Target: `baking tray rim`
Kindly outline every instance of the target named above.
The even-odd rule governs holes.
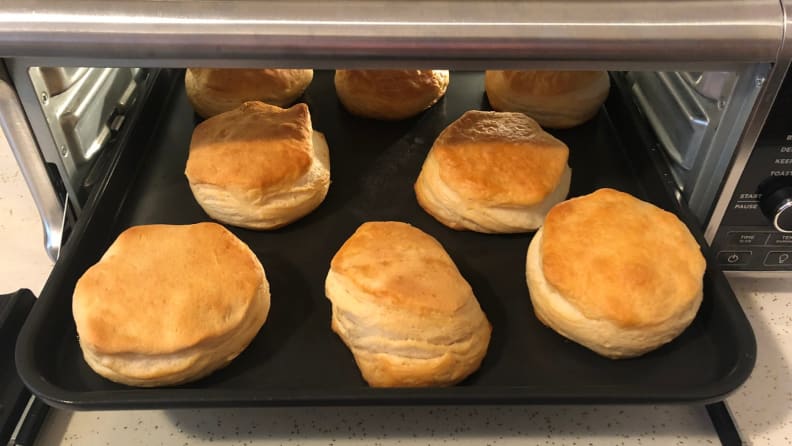
[[[565,394],[556,390],[543,393],[542,389],[530,386],[488,387],[484,388],[459,386],[443,388],[400,389],[342,388],[329,391],[322,389],[267,389],[268,396],[251,396],[249,389],[204,389],[169,387],[155,389],[151,392],[138,388],[81,392],[61,389],[45,379],[36,371],[31,339],[36,338],[35,328],[46,315],[42,305],[35,305],[20,332],[15,351],[15,361],[18,373],[27,387],[50,406],[71,410],[136,409],[172,407],[320,406],[350,406],[373,405],[391,406],[447,404],[473,405],[590,404],[606,404],[709,403],[723,400],[745,382],[753,369],[756,359],[756,338],[714,257],[705,242],[701,230],[689,223],[695,219],[685,206],[676,201],[677,207],[673,210],[690,228],[704,250],[713,296],[729,293],[738,308],[747,326],[746,336],[739,337],[743,356],[719,381],[699,388],[684,389],[684,394],[659,390],[654,393],[642,390],[640,394],[610,396],[608,389],[630,389],[622,385],[588,386],[588,391]],[[86,236],[108,187],[114,182],[119,165],[132,155],[122,140],[118,145],[128,150],[118,150],[113,153],[107,171],[93,192],[84,210],[85,217],[78,221],[41,294],[48,294],[48,288],[61,281],[73,259],[78,255],[82,239]],[[140,156],[132,170],[132,179],[136,176],[147,156]],[[655,167],[662,170],[666,167],[655,158],[661,154],[647,151]],[[116,214],[123,209],[130,187],[126,187],[123,198],[115,210]],[[531,396],[515,394],[516,390],[531,388]],[[169,96],[174,92],[171,78],[165,90]],[[200,398],[184,395],[195,390],[202,392]],[[300,390],[311,390],[311,396],[298,395]],[[673,198],[669,184],[664,183],[665,191]],[[660,178],[671,173],[660,171]],[[126,395],[120,402],[119,395]]]

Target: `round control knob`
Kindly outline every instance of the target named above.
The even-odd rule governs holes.
[[[777,230],[786,233],[792,233],[792,178],[785,177],[783,178],[772,178],[762,183],[759,188],[759,193],[761,194],[760,207],[763,212],[771,221]]]

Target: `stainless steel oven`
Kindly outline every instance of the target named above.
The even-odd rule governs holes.
[[[710,220],[707,233],[712,246],[717,250],[718,260],[724,270],[737,274],[788,277],[792,271],[792,76],[788,72],[780,90],[775,95],[775,100],[755,142],[742,148],[733,159],[730,169],[722,179],[723,186]]]
[[[675,1],[599,1],[565,2],[529,1],[400,2],[364,1],[234,2],[8,1],[0,12],[0,53],[4,58],[2,124],[35,198],[43,221],[48,252],[54,259],[103,168],[101,152],[124,128],[126,115],[145,100],[148,80],[159,68],[194,66],[309,66],[314,68],[411,66],[479,70],[490,68],[607,68],[634,99],[668,167],[680,200],[694,212],[726,271],[744,274],[778,274],[792,271],[792,202],[790,196],[792,141],[790,80],[784,83],[792,54],[789,2],[773,0]]]
[[[116,155],[163,94],[157,79],[176,77],[184,67],[294,67],[327,70],[338,68],[447,68],[466,72],[490,69],[608,69],[614,94],[628,102],[627,113],[609,113],[608,126],[632,143],[627,149],[645,152],[662,184],[712,245],[714,262],[727,273],[792,278],[792,0],[634,1],[630,0],[522,1],[297,0],[293,1],[188,1],[5,0],[0,9],[0,121],[42,216],[48,253],[56,260],[72,229],[91,214],[86,211],[102,192],[103,179],[119,160],[135,160],[134,154]]]

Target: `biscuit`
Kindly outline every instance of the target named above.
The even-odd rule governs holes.
[[[592,194],[568,200],[555,206],[548,214],[543,227],[533,238],[528,249],[526,275],[532,303],[538,319],[562,335],[604,356],[612,358],[627,358],[641,355],[673,340],[692,322],[701,303],[703,294],[703,279],[706,263],[698,244],[685,225],[674,215],[628,194],[610,189],[600,189]]]
[[[491,327],[472,290],[440,243],[431,236],[408,224],[397,222],[369,222],[362,225],[344,244],[334,257],[325,284],[326,294],[332,305],[332,328],[350,349],[365,380],[373,387],[418,387],[454,385],[478,369],[489,345]]]
[[[499,111],[524,113],[537,121],[543,128],[567,128],[579,125],[593,118],[608,96],[610,83],[607,71],[487,71],[485,75],[485,90],[493,110]]]
[[[290,106],[309,86],[313,78],[313,69],[236,69],[214,68],[187,68],[185,76],[185,85],[187,96],[197,114],[206,118],[234,109],[249,101],[259,101],[282,107]]]
[[[445,70],[335,70],[335,85],[338,98],[346,109],[354,115],[381,120],[399,120],[411,117],[431,107],[444,95],[449,83],[449,72]]]
[[[87,270],[78,281],[74,289],[72,307],[80,345],[86,362],[98,374],[118,383],[145,387],[173,385],[195,380],[225,366],[242,352],[255,336],[266,320],[270,306],[269,285],[263,268],[254,253],[228,230],[214,223],[201,223],[192,225],[148,225],[132,227],[121,233],[98,262]]]
[[[565,144],[544,131],[534,120],[520,113],[468,111],[439,135],[427,156],[415,185],[417,200],[421,207],[439,221],[450,228],[488,233],[515,233],[535,230],[541,225],[545,215],[553,205],[565,199],[570,187],[571,171],[567,164],[569,150]]]
[[[206,120],[197,126],[193,133],[185,173],[194,196],[199,204],[210,217],[223,223],[251,229],[276,229],[294,221],[313,211],[325,198],[330,185],[330,165],[328,148],[323,134],[313,130],[309,112],[306,104],[298,104],[288,109],[284,109],[259,102],[247,102],[238,108]]]

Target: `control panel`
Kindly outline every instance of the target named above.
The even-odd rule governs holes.
[[[792,74],[788,73],[773,107],[742,174],[712,244],[717,253],[717,259],[723,270],[746,271],[792,271]]]

